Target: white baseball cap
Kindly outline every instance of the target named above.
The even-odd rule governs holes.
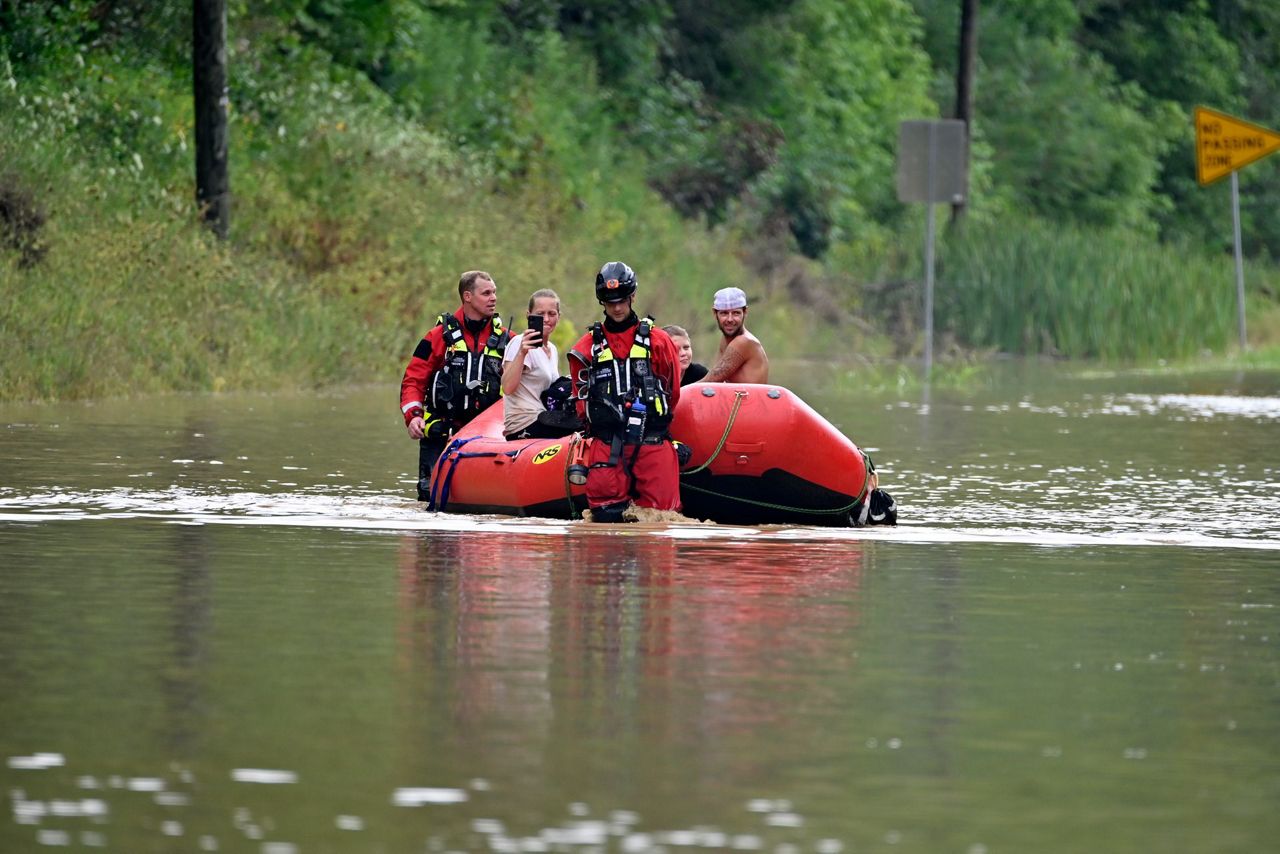
[[[742,308],[747,308],[747,299],[743,290],[736,287],[729,287],[717,291],[714,296],[713,309],[718,311]]]

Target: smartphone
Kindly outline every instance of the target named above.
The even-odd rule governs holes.
[[[529,330],[537,333],[540,340],[544,335],[544,318],[540,315],[530,315],[527,317]]]

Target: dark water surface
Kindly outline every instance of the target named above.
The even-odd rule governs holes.
[[[699,524],[600,528],[581,523],[429,515],[408,499],[416,450],[403,434],[390,387],[326,395],[185,397],[0,409],[0,793],[0,852],[90,847],[115,851],[355,852],[736,850],[782,852],[1269,851],[1280,835],[1280,375],[1059,374],[1023,365],[974,390],[862,397],[856,375],[790,367],[789,385],[873,454],[902,511],[897,529],[740,528]]]

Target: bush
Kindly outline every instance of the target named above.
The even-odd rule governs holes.
[[[41,241],[41,231],[46,221],[46,213],[31,191],[15,173],[0,173],[0,251],[9,250],[17,253],[19,267],[29,267],[37,263],[44,255],[45,247]]]

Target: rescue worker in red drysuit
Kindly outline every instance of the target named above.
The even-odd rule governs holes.
[[[401,409],[410,438],[419,440],[419,470],[417,497],[419,501],[428,501],[432,469],[454,432],[500,398],[503,354],[510,337],[496,314],[497,289],[491,275],[479,270],[463,273],[457,286],[462,305],[453,314],[441,314],[436,325],[419,342],[404,372],[400,397]]]
[[[568,352],[570,374],[575,384],[578,412],[593,439],[588,454],[586,495],[594,522],[623,522],[623,511],[633,499],[635,506],[680,511],[678,456],[666,432],[679,397],[680,366],[676,348],[670,337],[647,318],[638,318],[632,307],[637,286],[636,275],[627,264],[616,261],[605,264],[598,273],[595,287],[597,299],[604,307],[604,322],[595,324]]]

